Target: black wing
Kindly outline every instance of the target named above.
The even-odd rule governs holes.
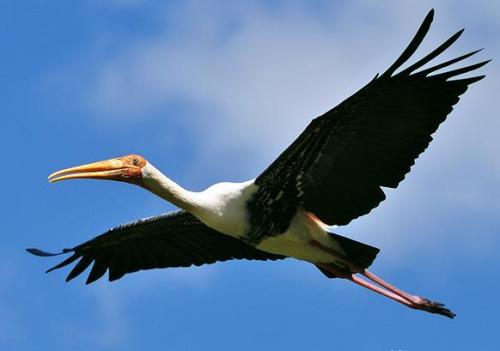
[[[205,264],[234,259],[265,260],[277,260],[285,257],[264,252],[244,243],[239,240],[218,232],[206,226],[194,216],[187,212],[181,210],[125,224],[112,229],[97,237],[71,249],[64,249],[60,254],[52,254],[36,249],[26,249],[30,253],[40,256],[51,256],[73,252],[71,256],[46,272],[64,267],[79,259],[80,260],[71,271],[65,281],[69,281],[79,275],[94,262],[93,266],[86,282],[88,284],[102,277],[109,268],[109,281],[118,280],[126,274],[142,270],[156,268],[199,266]]]
[[[484,66],[488,61],[437,74],[430,74],[467,58],[479,51],[475,51],[424,70],[417,71],[452,45],[463,34],[461,30],[432,52],[408,68],[395,73],[414,53],[429,30],[434,14],[433,9],[427,16],[410,44],[392,66],[380,76],[376,76],[369,84],[333,109],[313,120],[305,130],[278,159],[255,180],[260,190],[249,207],[254,214],[254,228],[264,228],[270,216],[285,228],[299,205],[330,225],[346,225],[352,220],[369,212],[386,198],[381,187],[396,188],[410,170],[415,160],[427,147],[432,139],[431,135],[445,119],[470,84],[481,80],[484,76],[453,80],[449,79]],[[282,230],[273,226],[276,235]],[[253,241],[260,241],[257,236]]]

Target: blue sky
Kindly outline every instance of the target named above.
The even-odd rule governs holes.
[[[492,1],[296,1],[99,1],[28,1],[0,0],[0,66],[2,185],[2,230],[0,250],[0,349],[11,350],[160,350],[274,350],[278,349],[397,350],[495,350],[500,308],[499,255],[500,210],[499,111],[500,4]],[[59,260],[40,259],[24,253],[24,248],[33,246],[53,251],[78,244],[124,222],[172,210],[172,206],[138,188],[113,182],[79,181],[47,184],[47,175],[61,168],[133,153],[141,154],[186,188],[200,190],[217,181],[242,181],[255,177],[297,136],[310,120],[345,99],[395,60],[432,7],[437,9],[433,27],[419,54],[424,54],[464,26],[466,31],[447,58],[485,47],[476,60],[495,59],[480,71],[488,78],[470,88],[405,181],[378,209],[337,232],[382,248],[372,271],[409,291],[445,303],[459,315],[454,321],[411,310],[344,281],[325,279],[311,264],[290,260],[275,263],[231,262],[198,268],[141,272],[111,284],[104,280],[85,287],[83,278],[65,284],[65,272],[42,273]]]

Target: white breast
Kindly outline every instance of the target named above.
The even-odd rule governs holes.
[[[243,237],[250,229],[249,217],[246,205],[248,200],[254,195],[257,189],[253,180],[241,183],[233,183],[225,182],[216,184],[207,189],[200,194],[204,206],[194,213],[200,220],[210,227],[222,233],[235,237]]]

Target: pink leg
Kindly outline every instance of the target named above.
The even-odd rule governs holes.
[[[433,302],[423,298],[409,294],[397,288],[364,269],[360,269],[360,273],[369,279],[380,285],[380,287],[362,279],[346,269],[335,265],[336,264],[314,263],[318,266],[336,275],[337,277],[347,279],[357,284],[389,298],[411,308],[439,314],[443,315],[450,318],[454,318],[456,315],[448,309],[441,303]]]
[[[379,285],[409,301],[416,304],[420,304],[422,299],[422,298],[419,297],[405,292],[394,286],[388,283],[374,274],[365,269],[364,269],[359,273],[361,274],[372,281]]]
[[[441,314],[450,318],[454,318],[456,315],[448,309],[444,307],[444,304],[438,302],[434,302],[424,298],[414,295],[407,293],[392,285],[365,269],[363,269],[360,273],[364,276],[369,279],[402,298],[406,300],[410,303],[409,307],[433,313]]]
[[[357,284],[382,295],[392,299],[405,305],[410,308],[412,307],[412,303],[405,299],[391,292],[379,287],[364,280],[353,274],[350,278],[347,278]]]
[[[386,290],[371,283],[366,281],[352,273],[351,273],[344,269],[331,264],[319,263],[319,261],[316,265],[334,274],[340,278],[347,279],[357,284],[382,295],[392,299],[405,305],[411,307],[412,303],[398,295]]]

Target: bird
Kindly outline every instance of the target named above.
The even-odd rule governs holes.
[[[76,262],[65,281],[69,281],[81,274],[92,264],[86,283],[92,283],[108,272],[109,281],[115,281],[130,273],[149,269],[197,266],[235,259],[270,261],[292,258],[313,264],[328,278],[345,279],[413,309],[453,318],[457,315],[441,303],[408,293],[387,282],[368,270],[380,252],[379,248],[339,235],[333,231],[370,212],[387,198],[382,188],[397,188],[432,140],[432,135],[446,118],[470,85],[483,79],[485,75],[466,77],[461,76],[487,64],[489,60],[454,69],[448,67],[471,57],[483,49],[477,50],[429,67],[423,67],[444,53],[465,31],[461,29],[438,47],[411,65],[404,67],[426,37],[434,17],[433,8],[427,15],[407,47],[392,65],[382,74],[378,74],[361,89],[335,107],[313,120],[290,146],[256,178],[241,183],[221,182],[199,192],[186,190],[161,172],[143,157],[134,154],[64,169],[51,174],[48,179],[52,182],[82,178],[119,181],[139,186],[176,206],[178,210],[120,225],[82,244],[53,253],[34,248],[25,249],[33,255],[48,257],[72,254],[46,272],[51,272]]]

